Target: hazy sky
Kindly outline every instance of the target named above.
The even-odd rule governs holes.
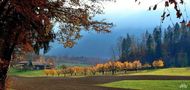
[[[83,35],[84,37],[79,40],[75,47],[71,48],[66,48],[66,49],[61,45],[56,43],[52,44],[52,48],[51,49],[47,54],[48,55],[55,55],[60,56],[65,55],[78,56],[99,57],[108,58],[112,56],[111,47],[114,47],[117,42],[117,39],[122,36],[124,36],[128,33],[138,36],[145,32],[147,30],[152,31],[155,27],[160,25],[160,17],[163,11],[163,3],[162,3],[158,5],[158,9],[155,11],[148,11],[148,7],[154,5],[154,4],[159,2],[161,0],[140,0],[143,1],[140,5],[139,4],[134,2],[136,0],[117,0],[117,2],[108,2],[104,3],[104,8],[105,14],[101,15],[99,15],[95,18],[102,19],[106,18],[108,22],[113,22],[115,26],[111,29],[113,33],[109,34],[99,34],[92,32],[84,32]],[[171,21],[169,19],[169,18],[164,21],[163,26],[171,25]],[[173,12],[172,20],[175,22],[180,20],[175,18],[175,12],[171,11],[172,12]],[[185,0],[187,4],[187,6],[190,5],[190,0]],[[190,14],[190,7],[187,7],[187,13]],[[186,16],[187,15],[183,16],[186,17]]]

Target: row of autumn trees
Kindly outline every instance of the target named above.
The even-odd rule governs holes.
[[[185,21],[184,21],[179,24],[180,23],[176,23],[173,27],[169,26],[168,27],[168,28],[163,31],[160,27],[156,27],[153,31],[153,33],[149,33],[148,31],[144,34],[142,35],[141,39],[137,39],[137,38],[128,34],[127,35],[126,37],[122,38],[122,41],[121,39],[119,47],[120,57],[120,61],[124,62],[126,60],[132,60],[130,61],[137,59],[144,63],[150,63],[154,61],[152,60],[159,59],[163,59],[166,64],[166,67],[179,67],[190,66],[190,47],[189,49],[190,43],[190,27],[187,26],[189,25],[186,25]]]
[[[117,61],[110,61],[106,63],[102,64],[97,64],[93,66],[85,67],[74,66],[72,67],[67,67],[63,66],[61,70],[49,69],[45,69],[44,72],[47,76],[50,75],[55,76],[53,75],[58,75],[58,76],[62,74],[65,76],[69,74],[72,76],[73,75],[96,75],[98,73],[102,73],[103,76],[106,73],[110,73],[110,71],[112,75],[116,74],[118,72],[124,72],[125,75],[128,71],[137,71],[143,69],[157,68],[161,68],[164,67],[164,63],[163,60],[156,60],[154,61],[150,64],[147,63],[143,64],[138,60],[133,60],[135,61],[131,62],[126,61],[122,63],[123,62]]]

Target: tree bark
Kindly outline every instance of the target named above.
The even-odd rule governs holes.
[[[113,76],[115,74],[115,70],[113,69],[111,71]]]
[[[7,72],[9,67],[10,62],[12,53],[13,51],[13,47],[9,48],[10,49],[6,48],[5,48],[3,52],[3,54],[0,58],[0,90],[5,90],[5,84],[7,76]]]
[[[96,73],[97,72],[93,72],[94,77]]]
[[[0,51],[0,90],[4,90],[6,89],[5,86],[7,76],[7,72],[10,64],[12,54],[13,54],[15,47],[17,43],[16,41],[18,40],[19,34],[20,33],[16,33],[16,35],[14,39],[15,42],[10,43],[12,42],[9,41],[10,37],[9,39],[10,36],[8,34],[8,36],[4,38],[4,43],[2,45],[4,46],[1,46]]]
[[[0,90],[5,90],[6,89],[5,86],[7,75],[7,73],[11,59],[12,54],[16,45],[16,43],[15,43],[11,45],[9,45],[11,44],[7,42],[6,44],[5,42],[5,45],[0,52],[1,56],[0,54]]]
[[[9,65],[10,60],[1,59],[0,68],[0,90],[5,90],[5,86],[7,75],[7,73]]]
[[[127,69],[125,69],[125,74],[127,74]]]
[[[104,71],[102,71],[102,75],[104,75]]]

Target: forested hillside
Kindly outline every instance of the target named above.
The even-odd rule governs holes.
[[[179,22],[172,26],[168,26],[168,28],[164,29],[159,28],[161,27],[156,27],[153,31],[152,33],[148,32],[148,31],[143,34],[139,40],[138,38],[131,35],[127,34],[127,36],[123,38],[120,42],[120,45],[118,45],[120,54],[120,61],[130,61],[137,60],[137,59],[144,63],[151,63],[155,60],[157,59],[161,59],[164,60],[166,67],[175,67],[190,66],[190,47],[189,49],[190,43],[190,29],[186,23],[185,21],[184,21],[179,24]]]

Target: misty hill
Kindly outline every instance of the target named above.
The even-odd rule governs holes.
[[[94,65],[98,63],[104,63],[108,60],[105,59],[93,57],[89,57],[79,56],[46,56],[46,58],[50,58],[54,59],[57,65],[63,65],[61,64],[68,65]]]

